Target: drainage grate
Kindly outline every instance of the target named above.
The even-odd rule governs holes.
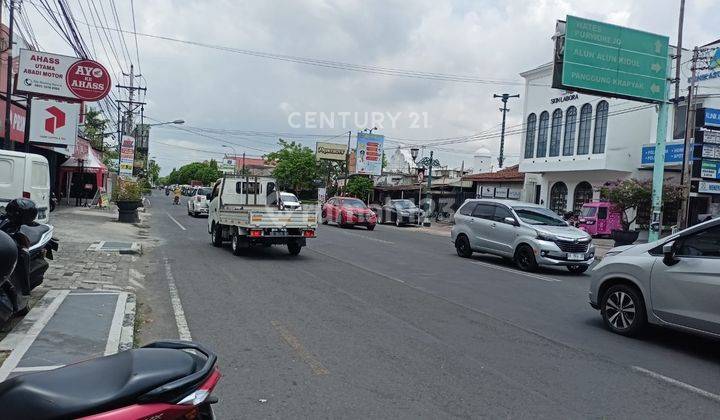
[[[105,252],[117,252],[121,254],[142,254],[142,248],[140,244],[136,242],[124,242],[104,241],[93,243],[93,244],[89,246],[88,251]]]

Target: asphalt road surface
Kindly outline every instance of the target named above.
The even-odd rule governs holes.
[[[211,247],[206,219],[187,216],[185,197],[180,206],[171,206],[171,198],[153,196],[153,234],[163,239],[157,251],[158,272],[175,285],[192,338],[216,350],[223,376],[215,392],[221,400],[215,407],[220,418],[450,418],[717,418],[720,414],[720,342],[653,327],[641,339],[628,339],[604,330],[599,314],[587,304],[589,275],[576,276],[556,269],[528,275],[493,257],[458,258],[448,238],[420,232],[411,227],[378,226],[374,231],[323,226],[298,257],[291,257],[284,247],[254,249],[235,257],[227,245],[222,249]]]

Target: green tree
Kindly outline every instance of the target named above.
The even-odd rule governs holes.
[[[347,183],[346,189],[347,193],[353,196],[365,200],[374,187],[374,183],[370,177],[360,176],[353,176]]]
[[[212,160],[208,162],[194,162],[183,166],[178,169],[173,168],[170,174],[164,178],[164,182],[168,184],[190,184],[191,181],[201,181],[203,184],[208,185],[214,183],[218,178],[222,177],[222,173],[218,169],[216,161]]]
[[[107,167],[110,172],[117,172],[119,163],[119,154],[117,150],[113,149],[106,149],[103,154],[102,161]]]
[[[148,167],[148,172],[149,178],[152,184],[157,184],[158,181],[161,168],[157,163],[155,160],[151,159],[149,162]]]
[[[281,149],[271,153],[264,157],[269,161],[273,161],[276,165],[273,174],[281,188],[290,190],[298,194],[304,191],[312,189],[315,181],[318,175],[316,160],[313,150],[307,147],[293,141],[289,142],[280,138],[279,142]]]
[[[85,114],[84,124],[81,127],[82,133],[90,142],[95,149],[102,150],[106,150],[103,144],[104,138],[103,134],[107,128],[108,122],[103,116],[101,112],[89,107]]]

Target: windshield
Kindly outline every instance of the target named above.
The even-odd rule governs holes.
[[[583,207],[581,211],[581,216],[584,217],[594,217],[597,212],[597,207]]]
[[[555,214],[555,213],[548,209],[536,207],[513,207],[514,210],[523,222],[533,225],[562,226],[567,226],[567,224]]]
[[[206,188],[200,188],[196,190],[196,195],[201,195],[205,196],[208,194],[212,193],[212,188],[208,187]]]
[[[295,195],[290,193],[281,193],[280,196],[282,201],[287,202],[297,202],[299,201]]]
[[[415,206],[413,202],[409,200],[393,200],[391,203],[396,207],[398,207],[402,209],[410,209],[415,208]]]
[[[365,203],[358,199],[345,199],[341,201],[341,205],[345,207],[360,208],[366,208]]]

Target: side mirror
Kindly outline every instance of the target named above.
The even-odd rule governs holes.
[[[519,225],[517,221],[512,217],[505,217],[503,220],[503,222],[510,225],[517,226]]]
[[[212,200],[212,193],[208,193],[210,194],[206,194],[206,199],[210,201]]]
[[[664,257],[663,260],[664,264],[671,266],[675,264],[679,261],[675,256],[675,250],[674,246],[676,241],[671,241],[664,244],[662,248]]]

